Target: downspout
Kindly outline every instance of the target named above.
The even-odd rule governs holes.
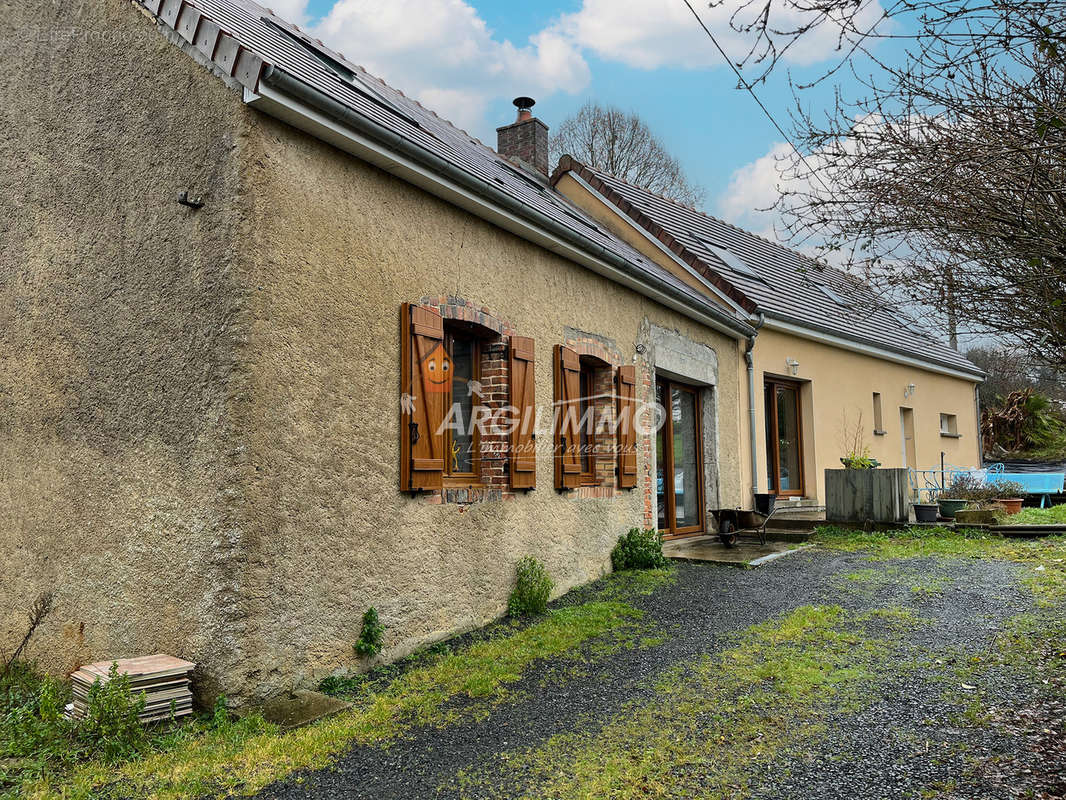
[[[982,412],[980,394],[980,384],[975,384],[975,398],[977,421],[977,429],[978,467],[980,469],[984,467],[983,446]]]
[[[758,482],[757,449],[756,432],[757,428],[755,398],[755,376],[753,351],[758,330],[763,326],[765,319],[764,314],[760,312],[753,326],[757,333],[748,338],[744,357],[746,362],[748,386],[750,461],[751,461],[752,491],[753,495],[758,492]]]

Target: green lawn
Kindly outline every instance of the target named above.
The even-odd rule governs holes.
[[[38,705],[0,709],[5,726],[0,733],[0,794],[43,800],[109,797],[150,797],[159,800],[252,793],[298,770],[326,767],[343,749],[355,745],[384,745],[416,726],[443,726],[457,721],[462,715],[482,716],[510,698],[509,688],[533,661],[574,653],[591,640],[641,636],[640,613],[625,602],[595,598],[583,604],[553,610],[531,625],[503,624],[495,634],[454,652],[444,648],[417,660],[416,665],[390,680],[352,681],[354,708],[298,730],[283,732],[255,717],[238,722],[205,719],[152,734],[132,757],[114,759],[92,758],[72,763],[63,756],[65,728],[59,722],[52,738],[38,738],[53,745],[53,754],[42,757],[16,749],[27,726],[40,735]],[[624,574],[616,580],[609,579],[600,595],[622,596],[634,581]],[[640,581],[636,591],[667,581],[670,573],[658,570],[655,577]],[[448,702],[459,697],[474,701],[457,706]],[[56,692],[56,683],[43,679],[48,692]]]
[[[1054,524],[1066,524],[1066,504],[1043,508],[1023,508],[1020,513],[1006,518],[1005,524],[1041,525]]]
[[[472,797],[638,798],[657,793],[675,796],[742,797],[753,766],[818,740],[834,717],[876,700],[885,681],[905,675],[945,672],[947,686],[989,684],[996,678],[992,665],[1033,666],[1037,682],[1066,669],[1066,536],[1014,540],[975,530],[916,528],[887,532],[864,532],[825,526],[812,539],[820,549],[852,554],[848,566],[825,580],[832,597],[771,616],[759,624],[730,632],[724,645],[708,640],[707,647],[647,675],[649,693],[637,692],[616,711],[561,730],[535,747],[510,751],[454,776],[460,790]],[[508,704],[531,700],[517,685],[535,663],[547,661],[548,681],[581,680],[588,664],[602,664],[624,649],[654,648],[685,632],[682,624],[666,628],[638,608],[651,594],[676,608],[671,591],[692,600],[675,569],[619,573],[583,590],[567,604],[529,622],[500,622],[458,645],[441,645],[374,675],[331,681],[327,689],[352,701],[351,710],[300,729],[283,733],[256,716],[236,721],[223,712],[174,727],[154,729],[130,751],[108,756],[70,748],[77,736],[54,718],[70,688],[24,673],[6,695],[0,680],[0,796],[35,798],[206,798],[249,794],[303,769],[325,769],[352,746],[386,747],[402,738],[422,736],[432,743],[435,728],[484,719]],[[1009,620],[985,657],[958,663],[941,652],[920,651],[906,644],[906,633],[936,623],[925,614],[954,584],[969,559],[993,559],[1011,564],[1012,579],[1033,596],[1028,612]],[[991,700],[966,711],[974,725],[991,713]],[[909,591],[878,603],[879,593],[902,585]],[[759,592],[760,571],[754,571],[750,591]]]

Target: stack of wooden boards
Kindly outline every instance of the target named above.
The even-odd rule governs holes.
[[[83,666],[71,675],[73,702],[68,707],[68,713],[73,718],[81,718],[86,715],[89,689],[96,681],[106,685],[109,681],[112,664],[117,664],[117,676],[128,675],[131,694],[135,700],[144,694],[145,704],[139,715],[141,722],[150,722],[192,714],[191,672],[195,667],[194,663],[164,654],[156,655],[100,662]]]

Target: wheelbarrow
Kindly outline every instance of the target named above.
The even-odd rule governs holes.
[[[710,512],[718,527],[718,536],[723,545],[730,548],[736,546],[741,536],[757,536],[761,546],[766,544],[766,525],[776,511],[774,494],[756,493],[754,497],[755,508],[750,511],[734,508],[715,509]]]

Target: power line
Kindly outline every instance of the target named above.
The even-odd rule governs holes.
[[[714,36],[692,5],[689,0],[683,1],[709,38],[718,52],[736,75],[742,87],[749,93],[756,103],[778,132],[792,148],[811,174],[816,178],[826,192],[833,194],[817,171],[813,168],[804,155],[795,144],[756,94],[737,67],[727,55]]]

